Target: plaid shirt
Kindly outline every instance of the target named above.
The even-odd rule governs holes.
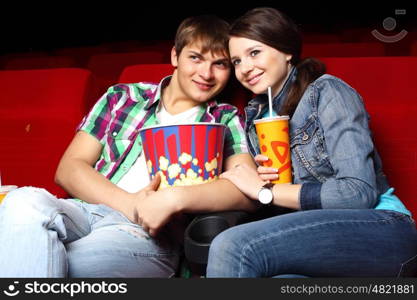
[[[162,80],[159,85],[151,83],[118,84],[109,88],[107,92],[98,101],[87,116],[85,116],[78,128],[97,138],[103,146],[102,153],[95,166],[96,170],[105,176],[114,183],[118,182],[131,167],[142,151],[141,137],[138,133],[141,128],[159,124],[156,113],[161,94],[161,89],[169,83],[170,75]],[[213,100],[201,105],[198,115],[195,121],[200,122],[221,123],[227,126],[224,147],[224,158],[236,154],[248,152],[245,134],[243,129],[244,123],[237,110],[234,106],[227,104],[218,104]]]

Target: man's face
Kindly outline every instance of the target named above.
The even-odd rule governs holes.
[[[174,48],[171,57],[172,63],[176,69],[179,92],[183,94],[183,96],[195,102],[203,103],[211,99],[219,93],[225,86],[229,77],[231,69],[229,59],[225,54],[219,53],[213,54],[209,51],[203,54],[200,46],[197,42],[184,47],[178,57]]]

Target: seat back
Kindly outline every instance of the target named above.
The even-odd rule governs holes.
[[[60,69],[27,70],[11,71],[0,71],[0,89],[2,93],[0,100],[0,138],[2,146],[0,148],[0,168],[3,184],[14,184],[20,186],[33,186],[42,187],[59,196],[67,195],[64,191],[54,183],[54,174],[60,158],[74,135],[76,127],[80,122],[86,111],[85,105],[91,83],[91,72],[82,69],[70,68]]]
[[[118,79],[119,84],[120,83],[148,82],[159,83],[162,78],[172,74],[175,68],[170,64],[136,64],[138,65],[133,65],[125,67],[121,73]]]
[[[370,126],[373,132],[376,145],[382,158],[384,170],[392,186],[396,188],[396,193],[411,211],[417,217],[417,202],[415,198],[417,194],[417,134],[415,130],[417,126],[416,116],[417,112],[417,86],[415,82],[417,75],[417,57],[360,57],[356,58],[320,58],[327,65],[327,73],[337,76],[345,81],[359,92],[364,100],[365,106],[370,115]]]
[[[161,52],[151,51],[137,51],[139,52],[116,53],[106,53],[94,55],[91,56],[87,64],[87,68],[93,73],[98,89],[98,93],[101,95],[106,91],[108,87],[116,83],[121,73],[125,67],[133,65],[140,64],[162,63],[165,54]]]

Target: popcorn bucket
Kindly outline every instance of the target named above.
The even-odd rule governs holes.
[[[140,134],[149,175],[152,179],[158,171],[161,175],[161,182],[159,189],[165,188],[171,186],[181,186],[205,183],[217,179],[222,171],[224,138],[226,126],[222,124],[214,123],[192,123],[190,124],[166,125],[148,127],[140,130]]]

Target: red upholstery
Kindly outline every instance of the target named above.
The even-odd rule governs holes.
[[[51,192],[60,196],[67,195],[64,191],[54,183],[54,174],[60,158],[74,135],[76,127],[81,120],[86,110],[85,105],[91,82],[91,74],[88,70],[65,68],[61,69],[28,70],[20,71],[0,71],[0,89],[1,93],[0,100],[0,138],[2,146],[0,148],[0,168],[3,184],[15,184],[19,186],[24,186],[28,185],[46,188]]]
[[[46,56],[42,57],[17,57],[6,60],[4,64],[3,69],[10,70],[21,70],[45,68],[63,68],[76,67],[78,66],[76,61],[74,58],[67,56]]]
[[[359,43],[338,43],[305,43],[303,46],[302,57],[307,57],[311,56],[318,57],[350,57],[373,56],[383,56],[385,53],[385,48],[383,43],[379,42]]]
[[[159,83],[162,78],[169,75],[173,73],[174,67],[170,64],[140,64],[138,65],[133,65],[125,67],[119,77],[118,80],[119,83],[147,82]]]
[[[116,83],[121,73],[125,67],[132,65],[139,64],[162,63],[164,58],[164,53],[156,51],[138,51],[140,52],[116,53],[111,53],[92,55],[87,64],[87,68],[93,73],[96,80],[96,83],[99,88],[98,94],[100,95],[106,91],[108,87]]]
[[[417,56],[417,41],[415,41],[411,44],[410,55],[415,56]]]
[[[417,57],[371,57],[367,58],[321,58],[325,62],[329,73],[341,78],[357,90],[362,96],[366,107],[371,117],[370,125],[373,131],[377,148],[382,158],[384,169],[391,185],[396,188],[396,193],[413,213],[417,217],[417,134],[415,130],[417,126],[417,87],[416,83],[417,73]]]

